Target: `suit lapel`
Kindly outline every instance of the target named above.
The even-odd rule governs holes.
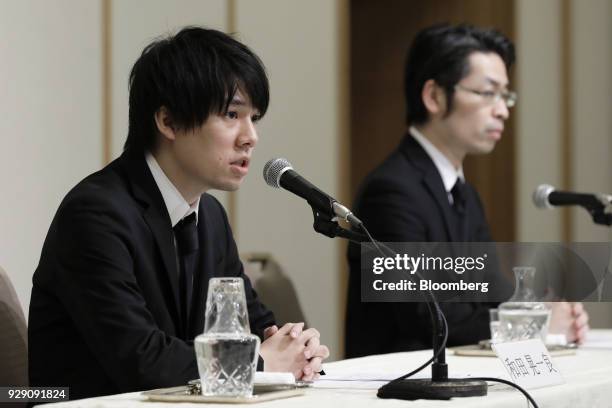
[[[177,260],[173,234],[169,219],[165,219],[161,214],[152,207],[150,207],[144,214],[145,220],[151,229],[161,255],[166,273],[169,281],[177,314],[180,317],[179,289]]]
[[[452,208],[450,207],[447,194],[436,168],[434,173],[431,171],[424,175],[423,182],[429,192],[434,198],[443,216],[446,230],[450,238],[450,241],[460,241],[455,230],[452,226],[451,221],[453,215],[451,214]]]
[[[416,168],[420,170],[423,176],[422,181],[426,189],[433,198],[443,216],[445,228],[451,241],[461,241],[452,225],[452,209],[449,204],[448,197],[441,176],[430,157],[420,145],[410,134],[406,134],[400,146],[400,150],[405,156]]]
[[[179,298],[178,268],[171,222],[163,198],[147,165],[143,154],[141,155],[124,153],[122,157],[125,164],[127,178],[131,184],[134,197],[143,204],[143,216],[153,235],[160,253],[171,290],[172,303],[174,307],[173,311],[177,322],[181,321]]]

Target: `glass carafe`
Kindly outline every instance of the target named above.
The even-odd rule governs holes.
[[[515,278],[515,291],[511,298],[506,302],[500,304],[498,308],[500,325],[499,329],[500,341],[514,341],[539,338],[545,343],[550,317],[550,310],[547,305],[543,302],[538,301],[537,297],[533,290],[536,269],[533,267],[514,267],[513,271]]]
[[[208,396],[239,396],[243,397],[252,395],[254,374],[256,370],[260,341],[256,335],[251,334],[246,303],[243,280],[239,278],[211,278],[209,283],[206,306],[205,323],[204,333],[196,337],[194,342],[201,384],[202,394]]]

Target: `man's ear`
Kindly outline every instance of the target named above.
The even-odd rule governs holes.
[[[442,114],[446,111],[447,106],[446,95],[443,89],[432,79],[426,81],[423,87],[421,95],[423,103],[427,110],[429,114],[434,116]]]
[[[157,129],[163,138],[173,141],[176,139],[176,135],[177,129],[174,123],[169,111],[165,106],[162,106],[155,112],[154,117]]]

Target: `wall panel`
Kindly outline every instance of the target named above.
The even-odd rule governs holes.
[[[31,277],[38,263],[43,241],[53,216],[63,196],[81,179],[101,166],[101,102],[100,3],[63,0],[55,0],[52,6],[47,2],[32,0],[3,2],[0,22],[0,99],[2,147],[0,151],[0,185],[2,189],[0,204],[0,265],[9,273],[27,316],[31,287]]]
[[[517,0],[517,89],[519,93],[517,133],[517,186],[516,207],[518,211],[517,240],[526,242],[535,241],[557,241],[561,239],[561,216],[559,211],[544,211],[535,208],[530,195],[541,182],[557,186],[561,185],[561,118],[560,114],[561,76],[559,65],[561,61],[560,40],[560,2],[556,0],[543,0],[539,1]]]
[[[236,28],[242,40],[260,56],[267,68],[271,84],[271,102],[269,110],[259,127],[259,143],[253,160],[250,174],[237,194],[237,234],[240,251],[269,251],[278,259],[295,285],[308,322],[322,333],[322,341],[330,347],[333,359],[340,356],[340,337],[344,310],[338,303],[340,276],[338,269],[338,252],[340,243],[315,233],[312,228],[312,213],[306,202],[284,191],[276,191],[265,185],[262,176],[263,166],[268,159],[275,157],[286,157],[298,171],[323,190],[333,195],[339,192],[337,178],[339,150],[338,86],[337,69],[339,59],[337,2],[324,0],[307,1],[263,0],[255,2],[248,0],[237,0]]]

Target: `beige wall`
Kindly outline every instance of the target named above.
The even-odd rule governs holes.
[[[563,125],[562,108],[563,86],[569,86],[571,139],[570,188],[575,191],[612,193],[612,48],[609,43],[612,36],[612,2],[608,0],[578,0],[569,2],[570,24],[562,27],[562,2],[558,0],[517,0],[517,31],[518,87],[520,98],[518,106],[518,176],[518,238],[522,241],[557,241],[562,239],[560,210],[537,210],[531,202],[531,193],[537,185],[545,182],[560,187],[562,168],[569,165],[561,161],[561,150]],[[578,208],[572,210],[573,241],[609,242],[611,237],[609,228],[594,225],[585,210]],[[588,305],[593,327],[612,327],[612,305],[608,303]],[[569,83],[564,84],[560,67],[562,59],[562,30],[567,30],[571,39],[569,46],[571,58]]]
[[[518,236],[521,241],[561,240],[561,222],[560,211],[544,211],[536,209],[531,202],[531,194],[536,186],[542,183],[560,186],[562,168],[567,165],[561,161],[562,128],[563,122],[561,106],[563,87],[569,85],[571,113],[571,188],[576,191],[595,192],[612,192],[612,99],[612,49],[609,42],[612,37],[612,26],[608,23],[612,17],[612,2],[608,0],[581,0],[569,2],[571,25],[562,28],[562,4],[560,0],[517,0],[517,86],[520,97],[517,107],[518,121],[517,143],[518,147]],[[610,241],[610,229],[594,226],[586,212],[578,207],[573,213],[573,241]],[[572,56],[570,84],[564,84],[560,67],[562,57],[561,30],[568,30],[571,39],[570,50]]]
[[[516,131],[517,155],[517,204],[517,237],[519,241],[527,242],[536,241],[555,241],[561,238],[561,220],[559,211],[544,211],[536,209],[531,200],[531,195],[536,186],[543,183],[559,186],[561,180],[560,172],[561,166],[560,126],[561,120],[559,99],[560,95],[561,74],[559,68],[561,55],[560,46],[560,9],[558,0],[517,0],[516,21],[517,58],[516,73],[517,82],[515,86],[520,96],[516,107],[517,121]]]
[[[43,241],[52,218],[64,194],[81,179],[101,166],[101,100],[100,3],[92,1],[54,0],[52,8],[43,0],[2,1],[0,17],[0,110],[2,117],[0,124],[1,145],[0,154],[0,263],[12,280],[26,313],[29,305],[32,274],[38,262]]]
[[[574,162],[573,188],[579,191],[612,193],[612,47],[610,43],[612,36],[612,0],[582,0],[571,2],[573,33],[572,93],[574,97],[572,158]],[[595,226],[584,209],[575,209],[573,216],[574,241],[612,242],[611,228]],[[594,303],[587,305],[593,327],[612,327],[612,303]]]
[[[308,322],[322,333],[322,341],[331,348],[333,358],[340,358],[341,310],[338,300],[340,285],[337,256],[340,243],[314,232],[312,211],[305,201],[285,191],[274,190],[263,183],[262,168],[269,158],[286,157],[300,173],[331,195],[337,195],[339,191],[337,176],[339,149],[339,119],[337,66],[339,61],[336,2],[327,0],[302,1],[298,0],[238,0],[236,28],[241,38],[257,52],[267,66],[271,84],[271,106],[259,129],[260,140],[253,163],[253,170],[238,192],[234,227],[241,251],[270,251],[281,264],[294,283]],[[275,10],[271,14],[261,10]]]
[[[571,148],[573,153],[574,171],[572,180],[573,188],[579,191],[612,193],[612,23],[612,0],[583,0],[571,2],[573,43],[571,48],[574,55],[572,66],[573,118],[572,136],[573,140]],[[576,209],[573,219],[574,239],[578,241],[610,241],[612,237],[610,228],[598,226],[594,226],[587,212],[581,209]]]

